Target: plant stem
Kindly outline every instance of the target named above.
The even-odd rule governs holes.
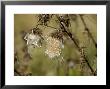
[[[84,18],[80,15],[79,15],[85,27],[85,31],[87,31],[89,36],[93,42],[96,48],[97,48],[97,44],[94,39],[91,33],[86,25]]]
[[[62,23],[60,23],[63,28],[64,31],[62,32],[64,32],[69,36],[76,46],[79,52],[81,52],[81,48],[79,46],[77,42],[71,33],[70,31],[69,33],[69,29]],[[83,56],[83,57],[85,61],[90,69],[93,75],[95,76],[96,74],[91,66],[88,61],[87,57],[84,55]],[[57,17],[60,22],[60,19],[57,15]],[[67,29],[67,30],[66,31],[66,29]]]

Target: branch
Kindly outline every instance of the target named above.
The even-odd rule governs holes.
[[[97,48],[97,44],[94,39],[91,33],[86,25],[86,24],[83,17],[80,15],[79,15],[85,27],[85,31],[87,31],[89,36],[93,42],[96,48]]]
[[[60,22],[61,26],[62,26],[64,31],[62,32],[65,32],[70,38],[74,43],[76,46],[79,52],[81,52],[81,48],[79,46],[77,42],[71,33],[70,31],[69,33],[69,29],[61,22]],[[90,69],[93,75],[95,76],[96,74],[91,66],[88,61],[87,57],[84,55],[82,56]],[[60,21],[60,19],[57,15],[58,20]],[[66,29],[67,29],[67,30],[66,31]]]

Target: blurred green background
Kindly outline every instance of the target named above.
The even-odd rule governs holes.
[[[31,52],[32,58],[26,58],[24,57],[25,53],[24,53],[23,49],[25,49],[26,43],[23,39],[23,35],[22,32],[29,32],[29,30],[37,26],[38,19],[36,14],[15,14],[14,17],[14,48],[17,53],[19,63],[15,63],[15,66],[14,64],[15,69],[21,73],[32,73],[32,76],[67,76],[65,75],[72,76],[91,76],[92,74],[87,64],[85,63],[83,72],[80,67],[80,54],[74,44],[69,37],[65,39],[64,45],[64,49],[62,49],[62,54],[61,54],[64,58],[65,62],[63,63],[61,63],[57,60],[61,58],[55,58],[51,60],[44,52],[45,50],[45,43],[43,44],[41,48],[35,48],[31,49]],[[90,65],[93,69],[95,72],[97,69],[97,49],[85,30],[84,24],[81,19],[79,14],[76,14],[76,19],[74,20],[70,19],[71,27],[69,27],[70,31],[74,36],[77,39],[79,46],[84,46],[85,48],[84,47],[85,54],[87,58]],[[97,15],[95,14],[84,14],[83,17],[87,27],[95,40],[97,43]],[[58,24],[55,16],[53,16],[48,23],[48,25],[57,28],[58,26]],[[41,28],[44,34],[49,32],[50,31],[54,30],[55,29],[47,28],[42,27],[44,26],[39,26],[39,28]],[[69,59],[71,59],[73,63],[74,64],[72,68],[68,68],[68,64],[69,65],[67,61]],[[16,72],[15,75],[17,75]]]

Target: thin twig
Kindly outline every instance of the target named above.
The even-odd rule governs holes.
[[[69,32],[69,29],[62,23],[60,23],[63,28],[64,31],[62,32],[64,32],[69,36],[76,46],[79,51],[80,52],[81,52],[81,48],[79,46],[77,42],[71,33],[72,32]],[[87,57],[84,55],[83,54],[83,59],[84,57],[85,61],[90,69],[93,75],[95,76],[96,74],[91,66],[88,61]],[[60,22],[60,19],[57,15],[57,17]],[[68,30],[66,30],[67,28]]]
[[[72,32],[68,32],[70,31],[65,29],[69,29],[62,23],[60,23],[63,28],[63,32],[65,32],[70,38],[72,40],[79,51],[80,52],[81,52],[81,48],[79,46],[77,42],[73,36],[74,35],[70,33]],[[87,58],[84,54],[83,57],[85,61],[90,69],[93,75],[97,75],[96,74],[95,72],[89,63]],[[86,26],[85,22],[84,21],[83,19],[84,26],[85,24],[85,29],[88,33],[95,45],[96,48],[97,46],[97,45],[94,39],[93,39],[92,35],[89,30]],[[46,25],[44,26],[50,27],[54,29],[58,29],[57,28],[50,26]],[[57,17],[60,22],[60,19],[57,15]],[[40,25],[42,24],[39,24],[36,26]]]
[[[79,15],[85,27],[85,31],[87,31],[89,36],[93,42],[96,48],[97,48],[97,44],[94,39],[91,33],[86,25],[84,18],[80,15]]]

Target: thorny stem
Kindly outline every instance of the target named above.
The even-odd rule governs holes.
[[[61,24],[63,28],[63,32],[64,32],[69,36],[76,46],[79,52],[81,52],[81,48],[79,46],[77,42],[71,33],[72,32],[68,32],[70,31],[65,29],[69,29],[62,23],[59,24]],[[81,17],[83,16],[80,16],[84,24],[85,28],[85,29],[88,33],[88,34],[92,40],[95,45],[96,49],[97,47],[97,45],[95,41],[92,36],[92,35],[86,25],[83,18]],[[91,71],[94,76],[96,75],[96,73],[91,66],[88,61],[88,60],[84,54],[83,57],[84,59]],[[45,25],[48,27],[52,27],[51,28],[57,29],[57,28]],[[60,22],[60,19],[57,15],[57,17]],[[39,24],[36,26],[40,25],[42,24]],[[58,72],[58,71],[57,70],[57,72]]]
[[[86,24],[83,17],[80,15],[79,15],[85,27],[85,31],[87,31],[89,36],[92,40],[96,48],[97,48],[97,44],[94,39],[91,33],[86,25]]]
[[[75,39],[71,33],[70,31],[69,33],[69,29],[62,23],[60,21],[61,27],[62,26],[64,31],[62,32],[64,32],[69,36],[76,46],[79,51],[80,53],[81,51],[81,49]],[[95,76],[96,74],[91,66],[88,61],[87,57],[84,55],[83,54],[83,59],[84,57],[85,61],[90,69],[93,75]],[[59,21],[61,20],[60,19],[57,15],[57,17]],[[67,28],[68,30],[66,30]]]

